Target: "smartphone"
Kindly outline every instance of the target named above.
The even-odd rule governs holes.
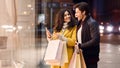
[[[48,38],[51,38],[52,34],[50,32],[47,28],[46,26],[45,31],[46,29],[46,34]]]

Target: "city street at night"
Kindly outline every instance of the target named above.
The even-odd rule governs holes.
[[[120,66],[120,60],[119,62],[120,58],[119,59],[120,55],[120,35],[108,34],[110,35],[105,35],[101,36],[101,43],[100,48],[101,46],[100,53],[100,59],[98,67],[99,66],[98,68],[119,68]]]

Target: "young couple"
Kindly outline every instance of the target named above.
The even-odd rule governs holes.
[[[82,48],[82,51],[86,65],[87,68],[97,68],[97,64],[99,60],[100,45],[100,41],[99,26],[98,24],[90,15],[89,7],[87,3],[85,2],[81,2],[79,3],[74,5],[73,8],[75,12],[75,14],[74,16],[72,11],[68,9],[64,9],[60,10],[56,18],[54,29],[54,31],[52,35],[51,34],[48,30],[46,30],[47,40],[49,41],[52,39],[50,38],[55,39],[59,39],[63,40],[67,42],[66,44],[67,46],[68,58],[69,62],[65,64],[62,66],[51,66],[51,68],[68,68],[69,64],[70,61],[72,56],[74,51],[74,47],[76,42],[78,43],[78,46],[81,50]],[[77,22],[75,19],[76,18],[77,18]],[[75,16],[75,18],[73,17]]]

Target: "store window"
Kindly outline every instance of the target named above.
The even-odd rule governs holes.
[[[49,68],[50,66],[45,64],[44,60],[43,60],[45,52],[47,46],[47,42],[45,32],[45,27],[47,27],[52,33],[53,31],[53,27],[55,19],[56,14],[60,9],[62,4],[59,2],[54,2],[47,0],[46,1],[42,0],[1,0],[0,5],[0,42],[0,68]],[[68,7],[65,5],[64,5],[64,6]]]

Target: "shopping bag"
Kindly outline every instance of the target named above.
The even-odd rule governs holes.
[[[61,59],[60,64],[61,62],[61,66],[62,66],[66,63],[68,63],[68,55],[67,50],[66,41],[62,41],[63,43],[63,49]]]
[[[68,62],[67,52],[66,43],[60,40],[53,40],[49,42],[48,45],[45,55],[44,59],[46,64],[51,65],[56,65],[61,66],[65,63]]]
[[[80,50],[80,54],[78,55],[80,55],[81,67],[82,68],[86,68],[86,66],[85,61],[83,56],[82,51],[83,50],[79,49]]]
[[[80,66],[82,66],[80,58],[80,55],[78,54],[76,54],[76,68],[83,68]]]
[[[49,63],[50,61],[52,66],[52,63],[56,63],[56,65],[60,65],[61,56],[62,52],[63,45],[61,41],[62,40],[52,40],[50,41],[49,41],[46,51],[46,53],[44,59],[46,63],[47,64],[51,64]]]
[[[75,50],[69,64],[69,68],[86,68],[86,66],[83,55],[81,49],[78,55],[76,51],[77,50]]]
[[[76,63],[77,57],[77,53],[74,52],[71,59],[69,64],[69,68],[76,68]]]

